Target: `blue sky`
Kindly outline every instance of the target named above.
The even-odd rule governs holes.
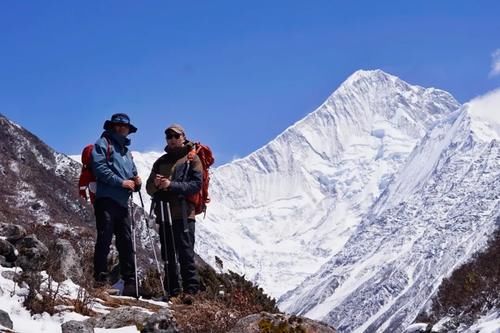
[[[272,1],[193,1],[23,1],[0,1],[0,112],[30,130],[58,151],[77,155],[87,143],[94,142],[101,132],[103,122],[114,112],[127,112],[139,130],[132,138],[132,149],[141,151],[162,150],[164,143],[163,129],[170,123],[179,122],[185,126],[190,137],[207,143],[213,147],[219,164],[244,156],[259,148],[321,104],[350,74],[359,69],[381,69],[413,84],[436,87],[449,91],[462,103],[500,86],[500,1]]]

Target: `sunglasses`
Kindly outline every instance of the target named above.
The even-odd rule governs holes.
[[[176,133],[174,134],[170,134],[170,133],[166,135],[167,140],[169,140],[173,138],[178,139],[180,138],[181,134]]]

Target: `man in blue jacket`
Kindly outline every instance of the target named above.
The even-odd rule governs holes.
[[[128,209],[128,201],[132,192],[140,189],[141,179],[137,175],[137,170],[128,147],[131,141],[127,136],[137,131],[136,127],[131,124],[128,115],[121,113],[117,113],[104,123],[104,131],[95,144],[92,153],[92,168],[96,178],[96,199],[94,203],[97,231],[97,237],[94,255],[94,278],[98,284],[104,284],[110,281],[107,266],[107,257],[109,253],[113,234],[117,237],[115,244],[119,253],[120,272],[124,283],[123,295],[137,297],[136,292],[135,270],[131,224]]]

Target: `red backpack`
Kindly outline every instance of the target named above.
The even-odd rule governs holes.
[[[211,150],[208,146],[204,145],[199,142],[196,142],[193,150],[189,152],[187,157],[189,162],[190,160],[191,162],[196,154],[200,159],[202,164],[202,185],[201,190],[197,193],[187,197],[186,199],[194,204],[195,208],[195,214],[197,215],[203,213],[206,215],[207,204],[210,202],[210,198],[208,192],[209,183],[210,179],[209,170],[210,167],[215,161],[213,154]]]
[[[85,146],[81,154],[82,170],[79,179],[78,185],[79,191],[79,195],[87,201],[88,199],[93,204],[95,199],[96,185],[96,178],[93,172],[91,167],[92,161],[92,152],[95,144],[90,144]],[[111,153],[111,148],[110,144],[109,139],[106,138],[107,144],[107,160],[109,160]]]

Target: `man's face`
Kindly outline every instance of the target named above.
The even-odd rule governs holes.
[[[113,128],[115,132],[121,135],[126,137],[129,133],[130,129],[128,124],[115,123],[114,125],[113,123]]]
[[[171,148],[177,148],[182,146],[184,142],[185,139],[183,134],[180,134],[174,131],[167,131],[166,135],[167,145]]]

